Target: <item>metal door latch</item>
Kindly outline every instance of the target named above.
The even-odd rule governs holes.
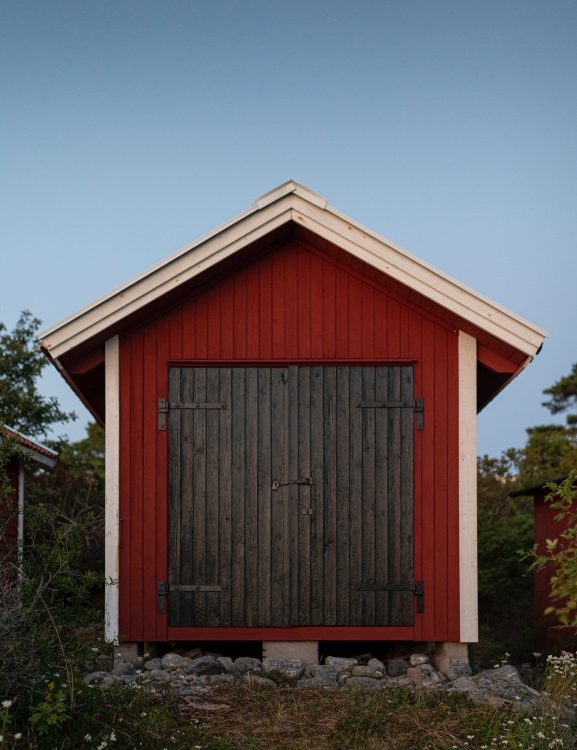
[[[307,485],[311,486],[313,484],[311,476],[306,478],[293,480],[280,481],[278,480],[273,480],[272,484],[271,491],[278,491],[280,487],[290,485]]]

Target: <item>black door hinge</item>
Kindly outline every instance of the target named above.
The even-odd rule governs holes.
[[[355,587],[355,590],[365,592],[412,592],[415,598],[416,612],[421,615],[424,611],[424,581],[417,581],[412,584],[374,584],[370,583],[360,584]]]
[[[226,403],[202,402],[173,402],[163,398],[158,398],[158,431],[166,431],[166,416],[170,410],[187,410],[191,409],[202,410],[222,410],[227,408]]]
[[[413,409],[415,416],[415,428],[419,430],[424,430],[424,398],[418,398],[413,401],[363,401],[358,404],[358,408],[392,408]]]

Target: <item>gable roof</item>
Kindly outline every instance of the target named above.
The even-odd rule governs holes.
[[[326,199],[294,181],[290,180],[259,197],[253,206],[230,221],[169,257],[139,276],[42,332],[39,336],[41,347],[55,360],[110,328],[129,316],[277,229],[292,222],[330,242],[450,311],[460,318],[505,342],[529,357],[533,357],[541,347],[546,332],[464,285],[328,205]]]

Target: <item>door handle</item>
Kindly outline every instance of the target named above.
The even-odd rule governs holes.
[[[278,480],[273,480],[272,484],[271,491],[278,491],[280,487],[290,485],[307,485],[311,486],[313,484],[311,476],[306,478],[291,480],[280,481]]]

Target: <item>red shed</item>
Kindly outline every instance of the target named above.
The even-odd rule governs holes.
[[[555,571],[554,566],[549,563],[542,569],[534,572],[534,604],[535,622],[537,626],[537,637],[540,647],[545,649],[562,644],[569,639],[574,639],[577,633],[575,628],[560,625],[557,619],[545,615],[545,611],[551,604],[550,595],[550,581]],[[543,482],[511,492],[510,497],[529,496],[533,498],[534,508],[534,540],[540,555],[545,552],[547,539],[557,539],[568,527],[569,519],[555,520],[559,510],[553,509],[547,499],[551,492],[550,487],[551,482],[560,483],[566,477],[560,477],[548,482]],[[577,510],[577,486],[575,492],[575,500],[572,507]],[[563,546],[563,540],[560,540],[560,546]]]
[[[325,199],[291,180],[258,199],[252,209],[40,335],[42,347],[98,420],[107,426],[107,488],[107,634],[128,643],[203,640],[260,640],[268,644],[328,640],[400,640],[463,643],[477,640],[476,559],[476,413],[533,359],[546,333],[462,285],[330,207]]]
[[[46,467],[54,467],[57,457],[57,453],[20,433],[1,425],[0,430],[0,443],[11,440],[18,450],[14,456],[10,458],[4,469],[11,489],[11,495],[0,504],[0,559],[4,559],[18,548],[18,544],[22,543],[24,530],[25,465],[27,459]]]

